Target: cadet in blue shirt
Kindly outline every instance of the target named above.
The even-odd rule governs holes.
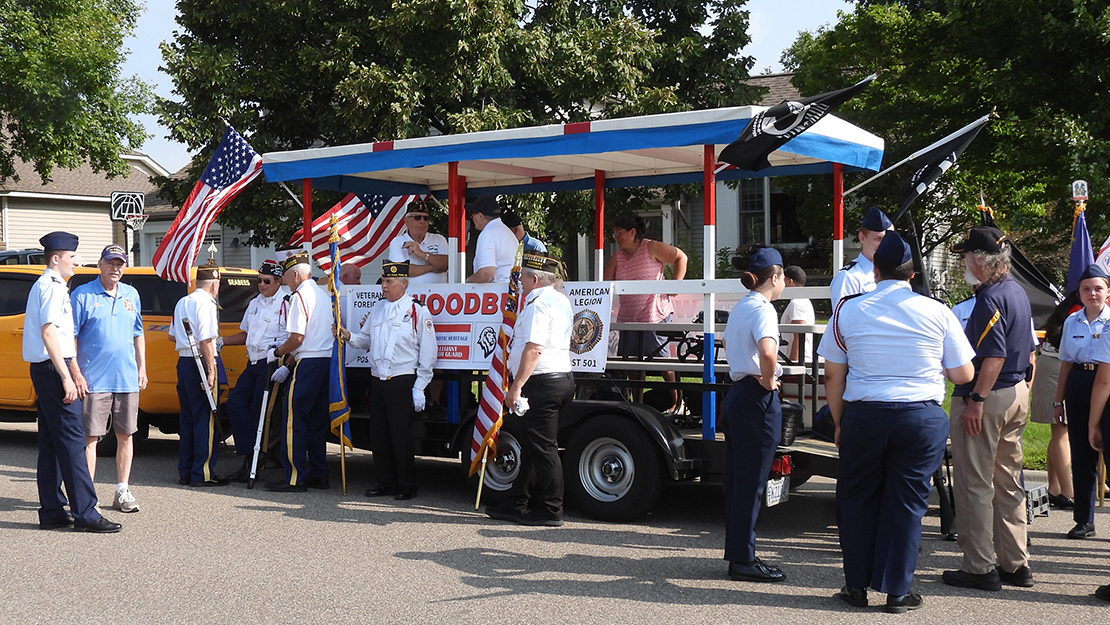
[[[885,233],[894,227],[885,213],[877,207],[870,207],[864,216],[857,236],[861,246],[861,252],[857,258],[842,268],[834,277],[830,285],[831,295],[831,304],[834,308],[841,299],[847,296],[874,290],[875,286],[873,256]]]
[[[112,244],[105,247],[98,262],[99,278],[76,287],[71,295],[77,344],[77,362],[80,372],[76,379],[79,390],[85,392],[82,414],[86,437],[86,455],[90,476],[95,478],[96,448],[99,437],[108,434],[107,427],[110,418],[117,440],[116,466],[118,483],[112,507],[123,512],[138,512],[140,506],[128,487],[133,455],[133,435],[138,428],[139,391],[146,387],[145,342],[139,294],[134,287],[121,282],[126,264],[126,252],[122,246]]]
[[[975,373],[971,361],[975,355],[957,318],[941,303],[914,293],[909,284],[914,272],[910,248],[896,232],[887,233],[874,254],[877,290],[843,299],[838,305],[818,353],[826,358],[826,393],[841,454],[837,488],[837,509],[846,584],[838,596],[852,606],[867,607],[867,587],[887,594],[886,611],[899,613],[920,607],[923,599],[909,589],[919,554],[922,519],[929,506],[930,480],[943,458],[950,423],[940,404],[946,392],[945,377],[956,383],[968,383]]]
[[[53,232],[40,238],[47,268],[32,287],[28,296],[22,347],[23,359],[30,364],[30,376],[37,396],[39,453],[37,467],[37,479],[40,502],[39,527],[46,530],[73,526],[78,531],[112,533],[120,531],[121,526],[103,518],[96,509],[97,500],[85,456],[85,436],[81,420],[82,405],[75,378],[79,373],[75,364],[74,322],[66,282],[74,274],[78,236],[63,232]],[[64,496],[61,486],[64,482],[68,499]],[[72,514],[66,512],[67,503]]]
[[[1026,294],[1010,275],[1010,244],[999,228],[984,226],[971,229],[967,240],[953,246],[956,252],[962,254],[965,265],[982,285],[976,290],[976,304],[967,323],[966,335],[976,352],[974,381],[957,386],[953,392],[951,423],[952,454],[955,475],[954,488],[958,541],[964,555],[960,570],[944,571],[942,581],[953,586],[998,592],[1002,583],[1029,588],[1035,583],[1028,563],[1026,497],[1021,478],[1023,454],[1022,437],[1028,415],[1029,391],[1025,378],[1034,347],[1031,326],[1031,310]]]
[[[778,317],[771,301],[780,298],[785,285],[781,254],[773,248],[763,248],[754,253],[741,281],[750,292],[732,309],[724,334],[724,345],[733,383],[722,404],[722,419],[726,441],[725,489],[726,511],[725,559],[729,561],[728,575],[736,581],[778,582],[785,580],[785,574],[776,566],[766,564],[755,556],[755,526],[772,461],[781,437],[781,406],[778,392],[781,367],[777,362],[779,340]]]
[[[1093,387],[1098,366],[1094,353],[1096,345],[1110,329],[1110,307],[1106,306],[1110,279],[1100,265],[1092,264],[1087,267],[1080,277],[1078,289],[1083,308],[1068,316],[1064,322],[1058,357],[1061,362],[1060,373],[1053,405],[1056,422],[1065,422],[1065,406],[1067,411],[1067,425],[1071,456],[1071,467],[1074,492],[1074,528],[1067,533],[1068,538],[1081,539],[1095,536],[1094,507],[1098,454],[1088,442],[1088,417],[1090,413]]]

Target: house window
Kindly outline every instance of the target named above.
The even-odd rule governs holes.
[[[764,189],[762,179],[742,179],[739,186],[739,224],[740,232],[739,240],[742,247],[758,243],[764,243],[764,225],[766,217],[764,203]]]

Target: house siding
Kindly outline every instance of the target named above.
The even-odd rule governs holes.
[[[80,242],[80,251],[86,260],[94,258],[101,249],[115,241],[113,224],[110,220],[108,203],[69,202],[26,198],[10,198],[8,202],[7,249],[40,248],[39,239],[48,232],[62,230],[77,235]]]

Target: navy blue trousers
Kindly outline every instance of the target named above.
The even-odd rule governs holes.
[[[846,584],[898,596],[909,593],[913,574],[917,563],[922,532],[921,521],[927,510],[932,477],[942,462],[949,429],[948,416],[936,402],[848,402],[845,407],[841,423],[839,472],[836,491],[836,499]]]
[[[724,479],[726,514],[725,559],[734,562],[750,562],[755,559],[756,524],[771,465],[781,437],[782,425],[781,405],[778,393],[764,389],[756,378],[749,376],[734,382],[725,397],[722,407],[722,416],[726,441],[726,463]]]
[[[235,444],[236,454],[240,456],[252,456],[257,433],[259,417],[262,409],[262,399],[271,374],[270,368],[264,359],[256,364],[248,364],[230,393],[225,403],[227,409]]]
[[[1074,367],[1070,370],[1065,387],[1065,400],[1075,504],[1073,518],[1076,523],[1093,523],[1096,494],[1098,452],[1090,446],[1088,435],[1091,394],[1097,371],[1089,371]],[[1110,401],[1104,411],[1100,424],[1104,442],[1110,441]]]
[[[177,391],[180,409],[179,421],[180,427],[179,459],[178,468],[180,478],[199,483],[215,479],[215,466],[217,459],[217,425],[202,386],[202,380],[195,359],[191,357],[179,357],[177,364]]]
[[[64,392],[61,380],[52,362],[30,363],[30,375],[37,397],[38,438],[37,483],[40,502],[39,517],[40,523],[49,524],[65,521],[67,513],[64,507],[68,504],[75,521],[80,524],[90,524],[102,517],[96,509],[97,498],[89,472],[85,452],[85,434],[82,418],[82,403],[79,399],[69,404],[63,404]],[[68,500],[61,490],[64,482]]]
[[[392,377],[388,381],[373,377],[370,382],[371,401],[368,407],[370,432],[370,442],[378,482],[381,487],[392,489],[408,488],[416,485],[415,474],[415,449],[412,431],[412,423],[415,413],[412,401],[412,392],[416,379],[416,374]]]
[[[292,485],[301,484],[306,478],[327,477],[328,471],[325,460],[326,450],[326,435],[330,425],[329,408],[329,385],[330,357],[301,358],[294,367],[288,382],[288,391],[283,430],[281,463],[285,471],[285,480]],[[408,398],[411,403],[411,392]]]

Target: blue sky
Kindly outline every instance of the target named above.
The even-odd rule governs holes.
[[[741,52],[756,58],[752,73],[757,74],[766,69],[780,72],[779,58],[783,50],[793,42],[800,31],[810,31],[835,22],[837,11],[851,11],[852,5],[842,0],[749,0],[747,7],[751,14],[750,34],[754,42]],[[158,69],[162,61],[158,43],[173,39],[173,31],[179,27],[174,20],[176,13],[175,0],[145,0],[147,8],[139,19],[135,36],[124,43],[130,54],[122,72],[126,75],[135,75],[156,86],[157,93],[168,97],[172,95],[172,81]],[[173,173],[188,163],[190,156],[185,146],[165,139],[166,129],[158,125],[156,117],[147,115],[138,118],[152,137],[140,149]]]

